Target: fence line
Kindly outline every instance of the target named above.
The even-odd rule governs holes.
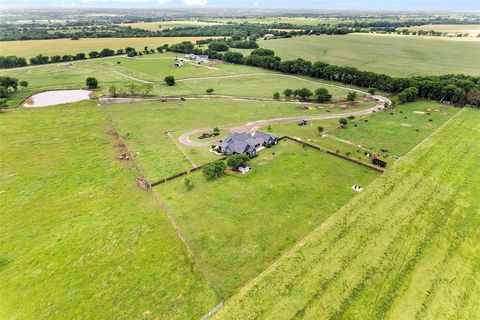
[[[316,150],[324,152],[331,155],[353,163],[357,164],[380,173],[384,173],[384,171],[383,170],[354,159],[336,153],[322,148],[318,146],[301,140],[293,137],[288,136],[284,136],[278,139],[280,140],[287,139],[295,142],[303,144],[307,146]]]
[[[222,161],[227,159],[227,157],[223,157],[221,158],[216,160],[202,165],[201,166],[197,166],[188,170],[184,171],[171,176],[152,183],[151,182],[150,187],[154,187],[180,177],[199,170],[208,165],[216,161],[221,160],[223,160]]]
[[[223,306],[223,299],[222,301],[208,312],[199,320],[205,320],[207,319],[212,315],[219,309]]]

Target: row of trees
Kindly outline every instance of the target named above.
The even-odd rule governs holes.
[[[418,76],[407,78],[396,78],[385,74],[359,70],[354,67],[332,65],[322,61],[312,62],[300,58],[293,60],[282,61],[271,49],[254,49],[249,56],[245,57],[242,53],[229,51],[222,53],[210,50],[203,51],[197,48],[190,51],[209,54],[212,58],[221,59],[233,63],[250,65],[291,74],[301,75],[368,88],[373,88],[401,95],[393,101],[399,103],[412,100],[418,97],[428,99],[456,103],[460,105],[469,104],[475,106],[480,106],[479,98],[480,92],[480,76],[456,75],[451,74],[439,76]],[[185,49],[184,53],[191,53]],[[188,48],[184,43],[183,48]],[[416,88],[417,92],[412,88]]]
[[[313,96],[317,102],[322,103],[331,101],[332,96],[326,88],[318,88],[313,91],[307,88],[293,89],[288,88],[283,91],[283,95],[287,98],[299,98],[304,101],[309,100]],[[276,100],[280,98],[280,92],[275,92],[273,96]]]

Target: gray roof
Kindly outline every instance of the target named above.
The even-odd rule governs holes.
[[[219,144],[222,150],[226,150],[227,148],[233,153],[237,153],[241,154],[246,152],[250,149],[255,148],[258,146],[261,146],[265,143],[269,142],[270,139],[276,139],[276,136],[261,132],[256,131],[254,134],[246,133],[232,133]]]

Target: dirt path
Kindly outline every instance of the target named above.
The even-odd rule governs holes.
[[[154,83],[146,80],[144,80],[133,77],[130,76],[120,72],[119,71],[111,70],[113,73],[120,75],[129,79],[143,83]]]
[[[177,143],[173,137],[170,132],[167,132],[167,134],[172,141],[180,151],[191,164],[195,169],[197,166],[188,156],[185,151],[181,148],[181,146],[177,144]]]
[[[287,117],[259,120],[245,124],[241,126],[226,129],[231,132],[253,132],[265,126],[273,124],[285,123],[303,120],[315,120],[334,119],[351,116],[359,116],[368,115],[380,111],[384,109],[384,101],[388,101],[388,99],[380,96],[374,96],[383,102],[367,109],[345,113],[333,114],[326,114],[310,116],[297,116]],[[202,147],[214,144],[219,141],[214,141],[202,143],[198,142],[194,142],[189,139],[189,136],[193,134],[208,130],[208,128],[203,128],[199,129],[195,129],[182,134],[178,139],[182,144],[194,147]]]

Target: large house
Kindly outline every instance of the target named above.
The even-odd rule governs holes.
[[[267,147],[277,144],[278,140],[276,136],[258,131],[254,133],[232,133],[226,138],[218,145],[218,151],[226,155],[239,154],[246,154],[251,157],[255,157],[260,148]]]
[[[190,60],[194,61],[199,64],[206,63],[204,64],[208,63],[208,60],[209,56],[207,55],[201,55],[191,54],[187,54],[185,57]]]

